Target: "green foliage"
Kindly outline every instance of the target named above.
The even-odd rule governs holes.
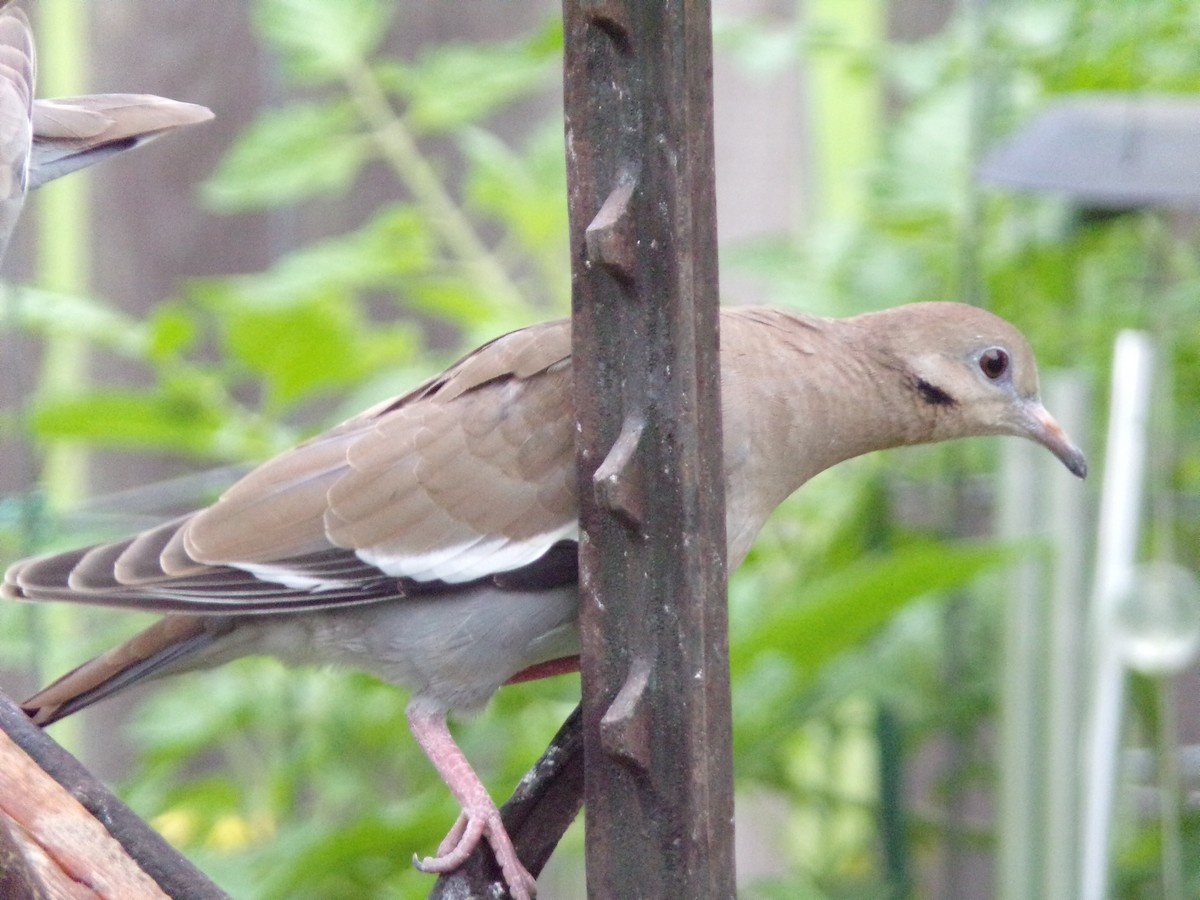
[[[382,74],[381,82],[390,93],[403,100],[407,108],[406,119],[414,130],[423,134],[456,132],[485,119],[499,109],[545,85],[547,75],[559,69],[562,50],[562,29],[555,21],[540,33],[515,41],[482,46],[443,44],[432,49],[413,65],[402,65],[394,61]]]
[[[195,296],[211,311],[218,326],[221,341],[233,370],[242,369],[247,380],[261,387],[263,411],[269,415],[285,413],[300,400],[359,384],[364,378],[397,360],[412,356],[419,342],[410,327],[369,325],[360,308],[343,287],[320,286],[320,271],[316,268],[317,286],[306,291],[296,290],[285,298],[277,291],[256,291],[245,282],[211,283],[196,287]]]
[[[281,208],[347,193],[371,163],[382,163],[394,173],[402,199],[382,204],[358,229],[294,249],[264,272],[190,284],[181,298],[165,302],[147,322],[137,322],[94,300],[26,291],[17,307],[21,325],[35,332],[76,335],[99,349],[143,363],[154,385],[150,391],[102,390],[41,398],[32,423],[42,439],[157,450],[218,459],[260,458],[295,441],[299,422],[335,394],[362,403],[411,384],[431,363],[422,322],[454,325],[466,346],[565,309],[568,286],[564,173],[559,139],[547,127],[522,148],[510,147],[484,127],[488,116],[548,89],[561,45],[561,29],[551,26],[532,36],[504,44],[436,48],[411,64],[371,58],[385,34],[391,6],[373,1],[333,5],[323,0],[262,0],[255,7],[255,20],[297,84],[319,92],[265,113],[237,142],[203,190],[210,207],[228,213]],[[457,198],[411,138],[422,129],[448,132],[460,146],[465,193]]]
[[[338,81],[348,70],[363,65],[378,49],[387,33],[393,5],[383,0],[346,0],[337,4],[323,0],[258,0],[254,6],[254,18],[260,32],[278,54],[291,76],[299,83],[325,84]]]
[[[351,896],[421,896],[430,883],[409,865],[411,853],[429,854],[456,817],[457,808],[408,734],[402,705],[395,689],[366,676],[286,669],[274,661],[254,659],[183,679],[142,705],[134,734],[143,750],[137,780],[126,790],[130,802],[237,896],[272,898]],[[482,718],[457,728],[459,741],[498,795],[508,792],[547,743],[575,701],[578,685],[561,678],[557,684],[528,685],[506,691]],[[217,775],[195,775],[196,761]]]
[[[864,209],[851,220],[822,218],[812,233],[766,237],[724,249],[723,267],[758,279],[778,301],[839,314],[918,300],[973,300],[1018,323],[1030,337],[1044,369],[1067,365],[1091,374],[1097,389],[1096,420],[1102,422],[1112,342],[1120,328],[1147,328],[1161,345],[1174,391],[1160,390],[1156,421],[1166,423],[1155,442],[1158,517],[1148,543],[1171,546],[1193,568],[1199,563],[1196,519],[1175,508],[1200,491],[1200,380],[1194,377],[1200,346],[1195,243],[1191,226],[1159,210],[1107,216],[1076,210],[1059,198],[1034,198],[981,189],[971,176],[981,152],[1057,96],[1074,91],[1196,92],[1200,89],[1200,70],[1190,49],[1197,17],[1193,6],[1162,0],[1133,5],[1113,0],[1066,4],[1016,3],[994,13],[972,8],[942,32],[918,43],[876,47],[865,67],[862,52],[837,34],[804,32],[798,43],[777,22],[755,34],[753,23],[726,24],[722,35],[753,74],[763,70],[741,48],[767,55],[769,75],[781,70],[789,47],[800,65],[817,56],[881,78],[895,105],[882,131],[880,156],[869,172],[843,171],[839,177],[865,180]],[[777,574],[786,566],[813,573],[801,591],[807,601],[863,566],[862,585],[872,584],[872,555],[842,571],[837,560],[795,553],[812,538],[777,523],[785,539],[766,534],[733,587],[737,716],[735,742],[741,777],[772,780],[814,808],[853,811],[857,802],[832,775],[823,782],[827,794],[790,782],[779,760],[803,758],[815,745],[811,733],[777,722],[834,722],[847,704],[865,696],[903,712],[909,742],[917,747],[931,734],[971,735],[995,714],[998,633],[993,607],[956,601],[952,615],[923,604],[909,605],[875,638],[825,663],[814,679],[805,657],[833,635],[850,633],[882,603],[887,573],[855,603],[839,607],[849,621],[804,626],[810,607],[797,596],[801,589]],[[808,891],[813,879],[833,896],[884,895],[886,875],[870,860],[872,832],[858,855],[813,858],[802,841],[791,847],[807,874],[782,883]],[[1132,828],[1130,852],[1122,861],[1121,896],[1157,896],[1156,868],[1161,861],[1156,830]],[[876,546],[871,530],[843,511],[835,540],[852,547]],[[913,574],[922,568],[923,545],[891,536],[873,553],[879,562],[914,551]],[[908,851],[942,837],[940,822],[912,820]],[[851,739],[823,744],[826,757],[854,756],[858,745]],[[741,604],[752,610],[755,635],[739,634],[736,615]],[[966,783],[991,788],[990,770],[970,771]],[[793,651],[775,622],[796,623]],[[1188,855],[1185,878],[1193,884],[1200,869]],[[1134,716],[1146,718],[1147,707],[1135,697]],[[909,478],[926,479],[929,473],[909,465]],[[839,471],[835,482],[844,490],[852,475]],[[838,96],[827,113],[838,115]],[[858,775],[873,777],[869,763]]]
[[[369,140],[354,130],[359,121],[349,103],[296,103],[264,114],[237,143],[205,190],[205,198],[214,209],[228,213],[265,209],[298,202],[320,195],[341,195],[351,186],[371,151]]]
[[[505,43],[440,45],[404,61],[381,56],[388,27],[405,7],[382,0],[254,0],[254,21],[287,77],[291,98],[247,129],[202,191],[208,206],[225,214],[328,207],[372,173],[393,179],[385,200],[357,227],[293,249],[262,272],[190,284],[140,322],[99,301],[22,289],[16,320],[32,334],[68,334],[143,368],[147,388],[41,394],[29,422],[40,440],[178,453],[206,461],[262,459],[316,428],[407,387],[466,346],[566,310],[569,281],[561,123],[553,117],[514,146],[489,127],[493,116],[514,106],[536,110],[553,88],[563,39],[558,24]],[[845,314],[917,300],[962,299],[981,284],[989,306],[1021,324],[1046,362],[1104,373],[1115,330],[1132,325],[1156,330],[1182,374],[1200,364],[1197,267],[1188,234],[1147,214],[1087,219],[1058,203],[979,192],[972,182],[979,79],[1005,83],[986,131],[1005,131],[1057,93],[1075,90],[1198,90],[1189,5],[1096,0],[1089,4],[1010,4],[977,41],[960,23],[917,45],[861,47],[795,22],[724,21],[717,28],[717,49],[755,76],[777,75],[814,59],[844,63],[868,89],[891,92],[896,106],[864,145],[881,147],[862,184],[862,210],[801,235],[777,235],[723,249],[722,266],[761,281],[778,300],[822,313]],[[997,635],[989,609],[971,605],[968,625],[952,629],[944,601],[960,609],[976,577],[1009,561],[1014,549],[890,525],[890,488],[878,465],[867,461],[823,475],[776,515],[730,588],[738,787],[779,792],[792,804],[777,830],[792,872],[747,888],[747,897],[883,897],[889,877],[876,859],[877,747],[870,711],[882,703],[902,712],[913,748],[936,732],[970,733],[994,714]],[[407,733],[399,694],[361,675],[283,672],[274,662],[253,660],[179,680],[144,704],[135,723],[140,771],[126,791],[131,802],[238,897],[421,896],[430,880],[411,870],[407,854],[431,852],[457,812]],[[508,792],[576,701],[574,679],[503,690],[484,715],[458,727],[458,737],[498,797]],[[1178,458],[1170,468],[1173,489],[1194,496],[1200,483],[1200,380],[1177,377]],[[1123,897],[1147,896],[1157,844],[1150,832],[1138,832],[1122,860]],[[920,462],[894,456],[888,461],[916,483],[946,480],[944,458],[927,451]],[[9,554],[26,512],[12,503],[0,506],[0,545]],[[938,821],[914,820],[911,847],[944,837]],[[1194,566],[1199,525],[1176,525],[1180,550]],[[448,158],[431,158],[418,139],[431,136]],[[964,666],[952,684],[945,676],[950,651]],[[972,450],[957,459],[974,470],[987,453]],[[7,656],[13,629],[0,628]]]
[[[98,445],[106,444],[127,447],[145,447],[179,453],[203,454],[209,451],[224,419],[216,410],[194,403],[194,397],[183,394],[174,398],[167,393],[151,395],[137,391],[112,389],[90,392],[41,404],[32,418],[32,424],[42,438],[79,440]]]
[[[19,325],[34,335],[72,335],[96,350],[140,365],[147,387],[42,392],[27,422],[40,440],[179,454],[205,460],[258,460],[291,444],[303,434],[412,385],[468,345],[565,310],[569,287],[561,125],[535,129],[524,146],[511,146],[489,129],[489,118],[518,102],[537,108],[551,98],[562,44],[559,25],[506,44],[437,46],[411,62],[377,57],[395,4],[362,0],[257,0],[254,18],[301,97],[266,113],[244,133],[202,191],[210,208],[229,215],[329,203],[354,190],[370,165],[392,175],[395,188],[358,227],[293,249],[264,271],[191,283],[140,322],[97,300],[23,289],[11,308]],[[421,896],[431,883],[409,863],[413,852],[432,853],[458,811],[406,730],[403,695],[366,677],[317,672],[288,673],[270,661],[254,660],[179,680],[151,699],[137,719],[138,777],[125,791],[130,801],[237,897]],[[579,690],[566,678],[512,689],[483,717],[464,726],[461,741],[500,797],[512,788],[564,719]],[[11,503],[0,510],[0,539],[7,558],[14,558],[25,507]],[[427,158],[415,135],[441,134],[444,159]],[[74,662],[98,650],[95,630],[69,650]],[[22,620],[6,607],[3,634],[15,637],[24,631]]]
[[[153,331],[128,316],[104,304],[89,298],[68,295],[22,286],[4,288],[10,292],[6,304],[13,314],[13,324],[27,331],[44,336],[52,332],[84,340],[125,358],[140,358],[148,352]]]
[[[1010,560],[1016,555],[1006,548],[921,540],[895,550],[866,556],[847,566],[808,582],[797,602],[762,604],[754,623],[761,633],[749,646],[734,646],[730,662],[735,672],[746,667],[761,654],[782,654],[808,678],[848,647],[857,646],[902,608],[921,596],[961,587],[986,569]]]

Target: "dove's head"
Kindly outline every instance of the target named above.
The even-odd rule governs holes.
[[[1036,363],[1029,343],[1015,327],[993,314],[965,304],[936,302],[914,304],[861,317],[870,320],[871,328],[901,370],[933,430],[932,440],[981,435],[1010,435],[1028,438],[1048,449],[1077,477],[1086,477],[1087,463],[1082,451],[1074,445],[1040,401]]]

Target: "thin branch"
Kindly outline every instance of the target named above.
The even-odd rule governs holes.
[[[411,132],[393,110],[382,89],[366,64],[361,62],[342,73],[351,97],[368,126],[384,158],[407,189],[427,213],[443,244],[460,262],[479,291],[499,298],[507,307],[518,308],[525,304],[523,292],[485,244],[470,221],[450,194],[434,168],[420,150]]]

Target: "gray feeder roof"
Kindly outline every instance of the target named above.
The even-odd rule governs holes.
[[[980,181],[1021,191],[1058,194],[1086,207],[1120,210],[1156,206],[1200,208],[1200,97],[1122,94],[1079,94],[1067,96],[1050,106],[988,154],[976,171]]]

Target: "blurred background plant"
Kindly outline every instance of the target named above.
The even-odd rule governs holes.
[[[28,358],[26,401],[4,420],[9,441],[30,434],[47,494],[13,491],[2,510],[2,559],[120,533],[144,522],[112,514],[126,499],[152,517],[206,501],[241,468],[416,382],[486,338],[569,310],[569,278],[559,90],[561,29],[548,6],[544,23],[473,44],[453,35],[397,54],[393,40],[416,16],[409,4],[369,0],[256,0],[224,10],[251,18],[276,100],[243,129],[199,192],[206,209],[238,221],[267,214],[279,253],[240,275],[183,279],[147,312],[127,310],[53,274],[86,263],[90,220],[49,200],[39,206],[45,243],[70,234],[81,248],[41,266],[40,281],[8,293],[9,344]],[[1159,339],[1174,390],[1161,400],[1173,448],[1156,473],[1152,542],[1173,544],[1177,561],[1195,570],[1200,479],[1200,340],[1195,219],[1183,214],[1088,215],[1059,200],[983,192],[971,174],[983,150],[1058,94],[1082,90],[1198,92],[1194,6],[1169,0],[973,3],[951,12],[942,4],[810,1],[804,11],[717,2],[718,151],[723,145],[722,78],[757,87],[804,81],[806,125],[790,135],[807,148],[786,177],[804,193],[790,221],[757,231],[735,225],[721,257],[727,303],[749,297],[839,316],[929,298],[979,301],[1022,325],[1046,367],[1070,366],[1095,382],[1099,415],[1112,340],[1119,327],[1145,328]],[[1039,549],[994,538],[994,445],[979,443],[868,458],[823,475],[779,512],[730,586],[740,835],[760,842],[739,857],[745,897],[993,897],[1004,566]],[[126,732],[133,763],[117,767],[127,800],[236,897],[423,897],[431,882],[410,867],[410,852],[429,852],[455,817],[452,802],[407,734],[400,694],[354,673],[286,672],[271,661],[248,660],[143,694]],[[459,739],[498,797],[506,796],[578,698],[573,677],[506,689],[480,718],[462,725]],[[121,614],[0,607],[0,657],[6,670],[40,670],[31,682],[85,659],[140,623]],[[1131,795],[1118,834],[1117,897],[1161,897],[1160,830]],[[183,458],[172,472],[218,471],[214,477],[179,476],[146,493],[97,499],[80,469],[102,451]],[[44,67],[82,28],[76,0],[43,0],[37,25]],[[582,897],[578,828],[561,848],[543,894]],[[1200,810],[1185,801],[1187,895],[1200,894]],[[1133,742],[1152,743],[1157,705],[1143,683],[1134,686]],[[120,704],[58,734],[88,756],[97,724],[126,714]],[[78,356],[118,361],[134,379],[88,380]],[[720,203],[738,207],[738,182],[723,181]],[[158,151],[179,153],[189,134]],[[932,15],[919,29],[903,17]]]

